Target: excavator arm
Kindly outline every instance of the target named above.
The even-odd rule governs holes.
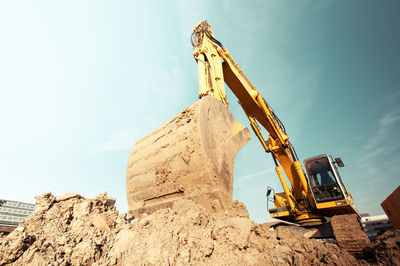
[[[276,170],[283,187],[290,210],[294,214],[301,210],[304,214],[309,207],[309,202],[313,202],[311,193],[301,165],[282,123],[275,114],[272,109],[266,102],[259,92],[251,83],[230,55],[228,51],[219,41],[214,38],[211,28],[207,21],[202,21],[194,29],[192,35],[193,55],[198,64],[199,86],[199,98],[207,95],[211,95],[219,99],[228,107],[228,103],[226,97],[224,83],[225,82],[238,99],[250,122],[252,128],[266,152],[270,152],[276,165]],[[268,131],[269,135],[267,141],[263,136],[259,124]],[[284,171],[291,185],[290,189],[284,176],[283,171]],[[311,218],[311,214],[301,218],[307,219]]]
[[[237,97],[250,122],[251,126],[266,152],[272,155],[284,192],[274,194],[274,208],[268,210],[271,217],[304,226],[323,227],[330,225],[340,245],[350,252],[362,252],[366,242],[358,241],[355,249],[352,239],[363,239],[361,226],[357,225],[358,215],[351,197],[341,180],[335,165],[343,165],[337,157],[334,161],[331,156],[324,154],[304,160],[304,172],[282,123],[255,87],[251,83],[221,43],[215,39],[209,24],[204,20],[196,26],[192,34],[193,54],[198,65],[199,85],[199,98],[203,98],[185,109],[171,120],[136,142],[131,151],[128,161],[126,185],[130,217],[140,217],[147,213],[151,213],[159,209],[171,207],[180,198],[188,198],[202,205],[209,213],[228,209],[232,201],[233,179],[233,166],[236,153],[250,138],[248,130],[236,120],[226,107],[229,107],[225,91],[225,82]],[[270,134],[265,139],[262,133],[265,129]]]

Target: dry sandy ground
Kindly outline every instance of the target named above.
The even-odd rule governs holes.
[[[172,208],[162,209],[144,217],[127,221],[124,214],[120,215],[114,206],[115,200],[104,193],[93,199],[87,199],[75,194],[67,194],[57,197],[48,193],[38,197],[36,208],[33,214],[25,219],[16,230],[0,241],[0,265],[138,265],[282,265],[364,265],[365,261],[356,259],[346,252],[341,250],[334,244],[323,243],[313,239],[307,239],[302,232],[285,228],[269,231],[265,226],[257,224],[250,220],[246,208],[242,203],[235,201],[228,210],[210,214],[200,205],[186,199],[176,201]],[[375,247],[377,254],[375,263],[382,265],[399,265],[399,234],[395,235],[388,233],[382,237]]]

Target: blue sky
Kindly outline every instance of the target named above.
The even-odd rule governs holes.
[[[117,208],[126,212],[125,174],[128,155],[135,141],[139,139],[197,100],[197,66],[192,56],[190,37],[192,29],[199,21],[207,19],[219,39],[283,121],[301,159],[325,153],[342,158],[346,166],[341,169],[342,178],[353,196],[360,212],[383,213],[379,205],[399,184],[400,160],[400,31],[399,2],[393,1],[181,1],[0,1],[0,179],[0,198],[34,202],[34,196],[50,191],[55,195],[73,191],[90,198],[104,191],[117,198]],[[258,222],[267,221],[265,190],[268,185],[282,191],[270,155],[264,153],[254,136],[252,141],[237,154],[234,181],[234,198],[246,203],[252,219]],[[229,92],[230,109],[238,120],[249,125],[234,96]]]

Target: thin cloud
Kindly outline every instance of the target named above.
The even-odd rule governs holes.
[[[274,168],[271,168],[269,169],[257,172],[243,176],[239,177],[238,180],[240,181],[244,181],[252,178],[257,176],[264,175],[270,173],[272,173],[274,170]]]
[[[391,106],[392,108],[381,115],[379,119],[374,122],[378,129],[367,140],[358,152],[358,157],[356,163],[352,169],[355,180],[353,181],[356,185],[352,191],[357,191],[356,195],[358,195],[356,199],[359,210],[368,210],[376,214],[383,213],[378,203],[382,201],[396,186],[398,173],[400,170],[399,160],[397,155],[400,150],[400,144],[396,141],[400,136],[398,129],[400,125],[400,106],[396,103]],[[388,99],[399,97],[397,92]],[[385,103],[390,104],[390,100]],[[374,196],[370,196],[372,192]]]
[[[376,132],[363,146],[363,154],[358,159],[358,163],[361,168],[367,174],[371,176],[378,174],[382,169],[382,165],[377,163],[382,161],[383,158],[389,158],[391,153],[398,149],[399,145],[391,140],[395,139],[397,138],[392,135],[396,133],[395,127],[399,125],[400,119],[400,110],[396,108],[388,112],[383,115],[378,121],[379,128]]]
[[[391,132],[395,132],[393,127],[400,123],[400,110],[399,108],[395,108],[395,109],[388,112],[383,115],[381,119],[380,118],[378,122],[379,128],[375,135],[371,138],[369,140],[363,147],[363,149],[368,150],[374,149],[382,145],[383,144],[385,139],[390,140],[390,136]],[[391,146],[394,143],[390,143]]]
[[[393,111],[395,112],[391,112],[384,115],[382,119],[380,119],[379,124],[383,127],[389,127],[399,122],[400,120],[400,112],[397,110]]]

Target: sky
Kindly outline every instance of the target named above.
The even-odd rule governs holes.
[[[208,20],[217,38],[227,48],[234,59],[282,120],[301,160],[321,154],[330,154],[343,160],[345,167],[340,169],[342,179],[353,197],[359,212],[374,215],[383,214],[380,204],[400,183],[400,21],[398,1],[218,1],[0,1],[0,198],[34,203],[34,197],[49,191],[56,195],[72,191],[89,198],[105,191],[117,199],[116,207],[123,213],[127,210],[125,183],[127,160],[133,144],[198,99],[197,64],[193,58],[190,37],[193,27],[202,20]],[[235,161],[233,198],[245,203],[252,219],[258,222],[270,221],[265,194],[268,185],[278,192],[282,191],[271,156],[265,153],[253,134],[253,139],[238,154]],[[245,126],[249,124],[233,94],[228,92],[231,113]]]

